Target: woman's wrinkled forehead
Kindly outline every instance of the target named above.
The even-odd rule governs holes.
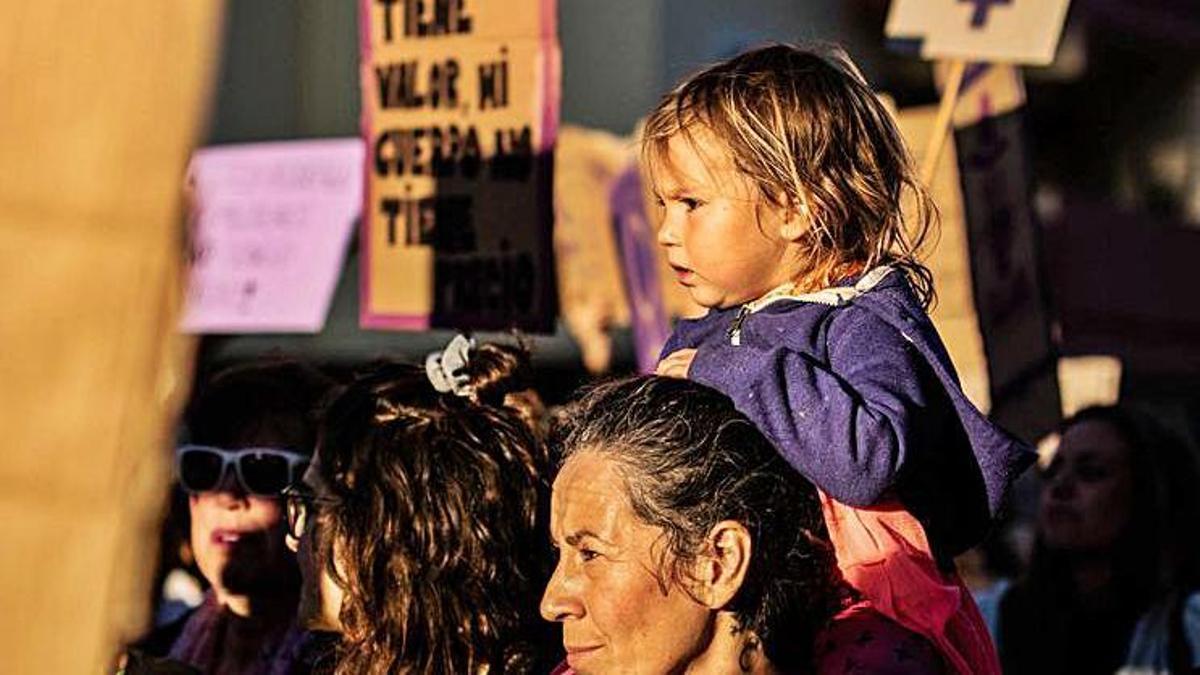
[[[606,538],[618,538],[633,518],[625,477],[617,462],[605,454],[592,451],[584,451],[570,457],[564,464],[553,484],[551,503],[551,530],[555,539],[566,539],[585,531]]]

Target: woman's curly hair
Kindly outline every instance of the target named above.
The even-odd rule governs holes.
[[[663,579],[688,589],[687,568],[700,552],[706,535],[717,522],[731,520],[742,524],[752,536],[752,556],[743,585],[726,609],[735,613],[740,629],[753,633],[774,665],[782,670],[808,672],[817,634],[854,596],[839,572],[815,487],[785,462],[765,437],[719,392],[688,380],[644,375],[597,385],[559,416],[551,431],[551,444],[560,463],[583,452],[600,453],[618,463],[635,514],[643,523],[663,529],[667,543],[660,565]]]
[[[538,593],[547,576],[543,508],[546,489],[544,449],[519,412],[505,405],[506,396],[529,386],[528,359],[519,349],[485,344],[474,350],[465,369],[471,377],[472,393],[466,397],[435,391],[421,367],[393,364],[380,366],[350,384],[328,407],[320,436],[317,465],[322,479],[339,504],[321,513],[320,555],[327,571],[345,593],[340,613],[343,632],[336,673],[524,673],[543,667],[537,636],[541,626],[537,610]]]

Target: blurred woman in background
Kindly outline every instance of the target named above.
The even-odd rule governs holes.
[[[187,497],[190,532],[190,551],[209,588],[198,608],[153,632],[137,646],[140,651],[190,665],[203,673],[272,674],[289,672],[304,641],[303,632],[294,622],[300,580],[294,559],[286,549],[282,489],[302,476],[308,465],[316,439],[315,410],[332,382],[317,370],[300,362],[275,360],[241,365],[219,372],[200,385],[184,417],[191,442],[176,449],[177,478]]]
[[[1182,443],[1139,415],[1120,407],[1087,408],[1064,423],[1058,448],[1044,472],[1037,522],[1037,539],[1028,575],[1016,584],[1000,588],[991,601],[980,603],[997,643],[1006,674],[1069,673],[1189,673],[1200,664],[1200,524],[1200,483],[1193,456]]]

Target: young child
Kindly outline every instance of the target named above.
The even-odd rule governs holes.
[[[954,672],[999,674],[995,653],[979,613],[953,569],[952,557],[981,541],[1015,477],[1033,461],[1030,449],[988,421],[964,396],[946,350],[925,312],[933,296],[931,276],[915,255],[935,213],[890,116],[846,55],[776,45],[750,51],[692,76],[663,98],[644,128],[643,159],[664,212],[658,238],[681,285],[710,312],[701,319],[681,322],[664,349],[659,374],[687,377],[721,390],[770,437],[791,464],[822,489],[827,523],[846,579],[881,611],[931,640]]]

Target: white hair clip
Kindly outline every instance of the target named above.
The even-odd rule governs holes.
[[[425,359],[425,368],[427,376],[434,388],[441,393],[453,393],[459,396],[468,397],[473,394],[469,375],[461,371],[468,364],[470,351],[475,347],[475,339],[459,334],[452,339],[443,350],[430,353]]]

